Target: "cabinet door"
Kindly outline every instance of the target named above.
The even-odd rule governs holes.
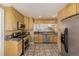
[[[13,30],[13,25],[12,27],[13,23],[12,20],[13,22],[13,17],[11,8],[9,7],[5,7],[5,18],[4,23],[5,21],[4,26],[5,24],[5,30]]]
[[[56,43],[57,43],[57,36],[54,36],[54,38],[53,42]]]
[[[39,38],[38,34],[35,34],[34,36],[34,40],[37,44],[39,42]]]
[[[57,36],[53,35],[50,35],[50,42],[53,43],[57,43]]]
[[[42,43],[43,41],[43,35],[39,34],[39,43]]]
[[[25,30],[28,30],[29,26],[29,21],[28,17],[24,17],[24,18]]]
[[[77,13],[79,13],[79,3],[77,3]]]
[[[49,35],[50,37],[50,41],[51,43],[54,42],[54,35]]]
[[[5,41],[5,47],[4,45],[5,50],[4,48],[5,52],[5,56],[17,56],[18,54],[17,50],[18,52],[18,45],[17,47],[18,43],[19,42],[13,41]]]
[[[73,4],[69,4],[66,9],[67,12],[64,13],[66,13],[66,17],[72,16],[72,15],[76,14],[76,3],[71,3]]]
[[[21,23],[25,22],[22,20],[24,20],[24,16],[22,15],[17,11],[13,8],[11,7],[5,7],[5,21],[4,19],[5,25],[4,23],[5,27],[5,31],[16,30],[17,30],[17,21],[21,22]]]
[[[4,55],[7,56],[17,56],[21,55],[22,51],[22,41],[18,42],[19,41],[5,41],[4,45],[5,43],[4,48],[5,48],[4,51]]]
[[[18,55],[21,55],[22,51],[22,41],[19,45],[18,43],[18,52],[17,50]]]
[[[65,18],[65,8],[61,10],[58,14],[58,20],[61,20]]]
[[[73,3],[69,4],[62,9],[58,14],[58,19],[61,20],[68,17],[73,15],[76,14],[76,3]]]
[[[29,31],[33,30],[33,19],[31,18],[30,17],[28,23],[29,21]]]
[[[18,21],[23,24],[24,22],[24,16],[18,12],[18,11],[13,8],[12,9],[12,13],[13,17],[12,19],[12,23],[13,27],[12,25],[13,29],[13,30],[17,30],[17,23]]]

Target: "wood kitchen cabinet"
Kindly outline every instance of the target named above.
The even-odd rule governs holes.
[[[22,40],[18,41],[6,40],[5,39],[4,46],[4,55],[7,56],[20,56],[22,52]]]
[[[33,20],[30,16],[29,18],[29,31],[32,31],[33,29]]]
[[[24,17],[24,18],[25,30],[28,30],[29,26],[29,21],[28,17]]]
[[[35,43],[39,43],[39,35],[38,34],[34,34],[34,41]]]
[[[58,13],[58,19],[61,20],[71,16],[75,14],[76,14],[76,3],[71,3],[67,5]]]
[[[18,12],[18,11],[11,7],[4,7],[5,14],[3,15],[5,16],[4,20],[5,18],[4,23],[5,29],[4,27],[5,31],[10,31],[17,30],[17,21],[21,22],[22,24],[24,21],[24,16]]]
[[[76,14],[76,3],[72,3],[68,5],[66,9],[68,11],[66,13],[66,17],[72,16],[72,15]]]
[[[35,34],[34,37],[34,41],[37,43],[43,43],[43,41],[44,39],[42,34]]]
[[[43,37],[45,37],[41,34],[38,35],[39,41],[39,43],[42,43],[44,39]]]
[[[14,20],[13,22],[14,17],[13,19],[12,8],[10,7],[5,7],[4,11],[5,9],[5,18],[4,23],[5,21],[4,26],[5,24],[5,30],[13,30],[13,26]]]
[[[49,35],[49,40],[52,44],[53,43],[55,39],[54,40],[54,35]]]
[[[33,29],[33,21],[32,17],[24,17],[24,18],[25,30],[32,31]]]
[[[79,12],[79,4],[78,2],[76,6],[78,7],[76,9],[78,10],[76,10],[78,14]]]

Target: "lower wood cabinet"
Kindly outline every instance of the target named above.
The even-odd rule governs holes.
[[[34,37],[35,44],[36,43],[42,43],[43,41],[43,35],[39,34],[35,34]]]
[[[54,35],[49,35],[49,40],[50,42],[54,42]]]
[[[49,35],[50,38],[49,39],[50,42],[53,43],[57,43],[57,36],[53,35]]]
[[[4,46],[4,55],[7,56],[20,56],[22,52],[22,40],[18,41],[8,40],[6,41],[5,39]]]
[[[46,36],[42,34],[35,34],[34,37],[34,42],[37,43],[43,43],[45,39],[44,37]],[[57,43],[57,36],[56,36],[52,34],[50,35],[46,35],[50,38],[48,38],[48,42],[53,43]]]
[[[43,43],[43,39],[44,39],[42,34],[39,34],[39,43]]]
[[[35,34],[34,37],[34,42],[37,43],[39,42],[39,38],[38,34]]]

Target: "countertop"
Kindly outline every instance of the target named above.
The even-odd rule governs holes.
[[[20,38],[5,38],[5,41],[19,41],[23,39]]]
[[[24,39],[22,38],[15,38],[5,37],[5,41],[10,41],[8,40],[15,41],[19,41]],[[27,36],[25,37],[23,38],[25,38],[29,37]]]
[[[42,34],[53,35],[57,35],[57,33],[55,32],[34,32],[34,34]]]

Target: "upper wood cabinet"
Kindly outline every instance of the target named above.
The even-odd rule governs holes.
[[[14,31],[12,30],[17,30],[17,21],[22,22],[20,23],[24,23],[24,16],[18,12],[18,11],[11,7],[4,7],[4,11],[5,15],[4,13],[5,18],[3,19],[5,19],[4,21],[5,23],[4,24],[5,28],[4,26],[5,30],[6,31],[10,31],[8,30],[12,31],[10,30]]]
[[[76,6],[77,6],[76,10],[77,8],[77,13],[79,13],[79,4],[78,2]]]
[[[54,23],[52,24],[56,23],[56,20],[58,19],[35,19],[34,22],[36,24],[51,24]]]
[[[28,17],[24,17],[24,18],[25,30],[28,30],[29,26],[29,21]]]
[[[33,29],[33,19],[30,17],[24,17],[24,18],[25,30],[32,31]]]
[[[58,13],[58,19],[61,20],[68,17],[73,15],[76,14],[76,3],[71,3],[67,5]]]
[[[29,31],[32,31],[33,29],[33,20],[30,16],[29,18]]]
[[[5,16],[4,20],[5,18],[4,22],[5,28],[4,26],[5,30],[12,30],[13,28],[12,24],[13,26],[12,22],[13,24],[13,18],[14,20],[12,13],[12,11],[10,7],[5,7],[4,12],[5,12],[4,16]]]

